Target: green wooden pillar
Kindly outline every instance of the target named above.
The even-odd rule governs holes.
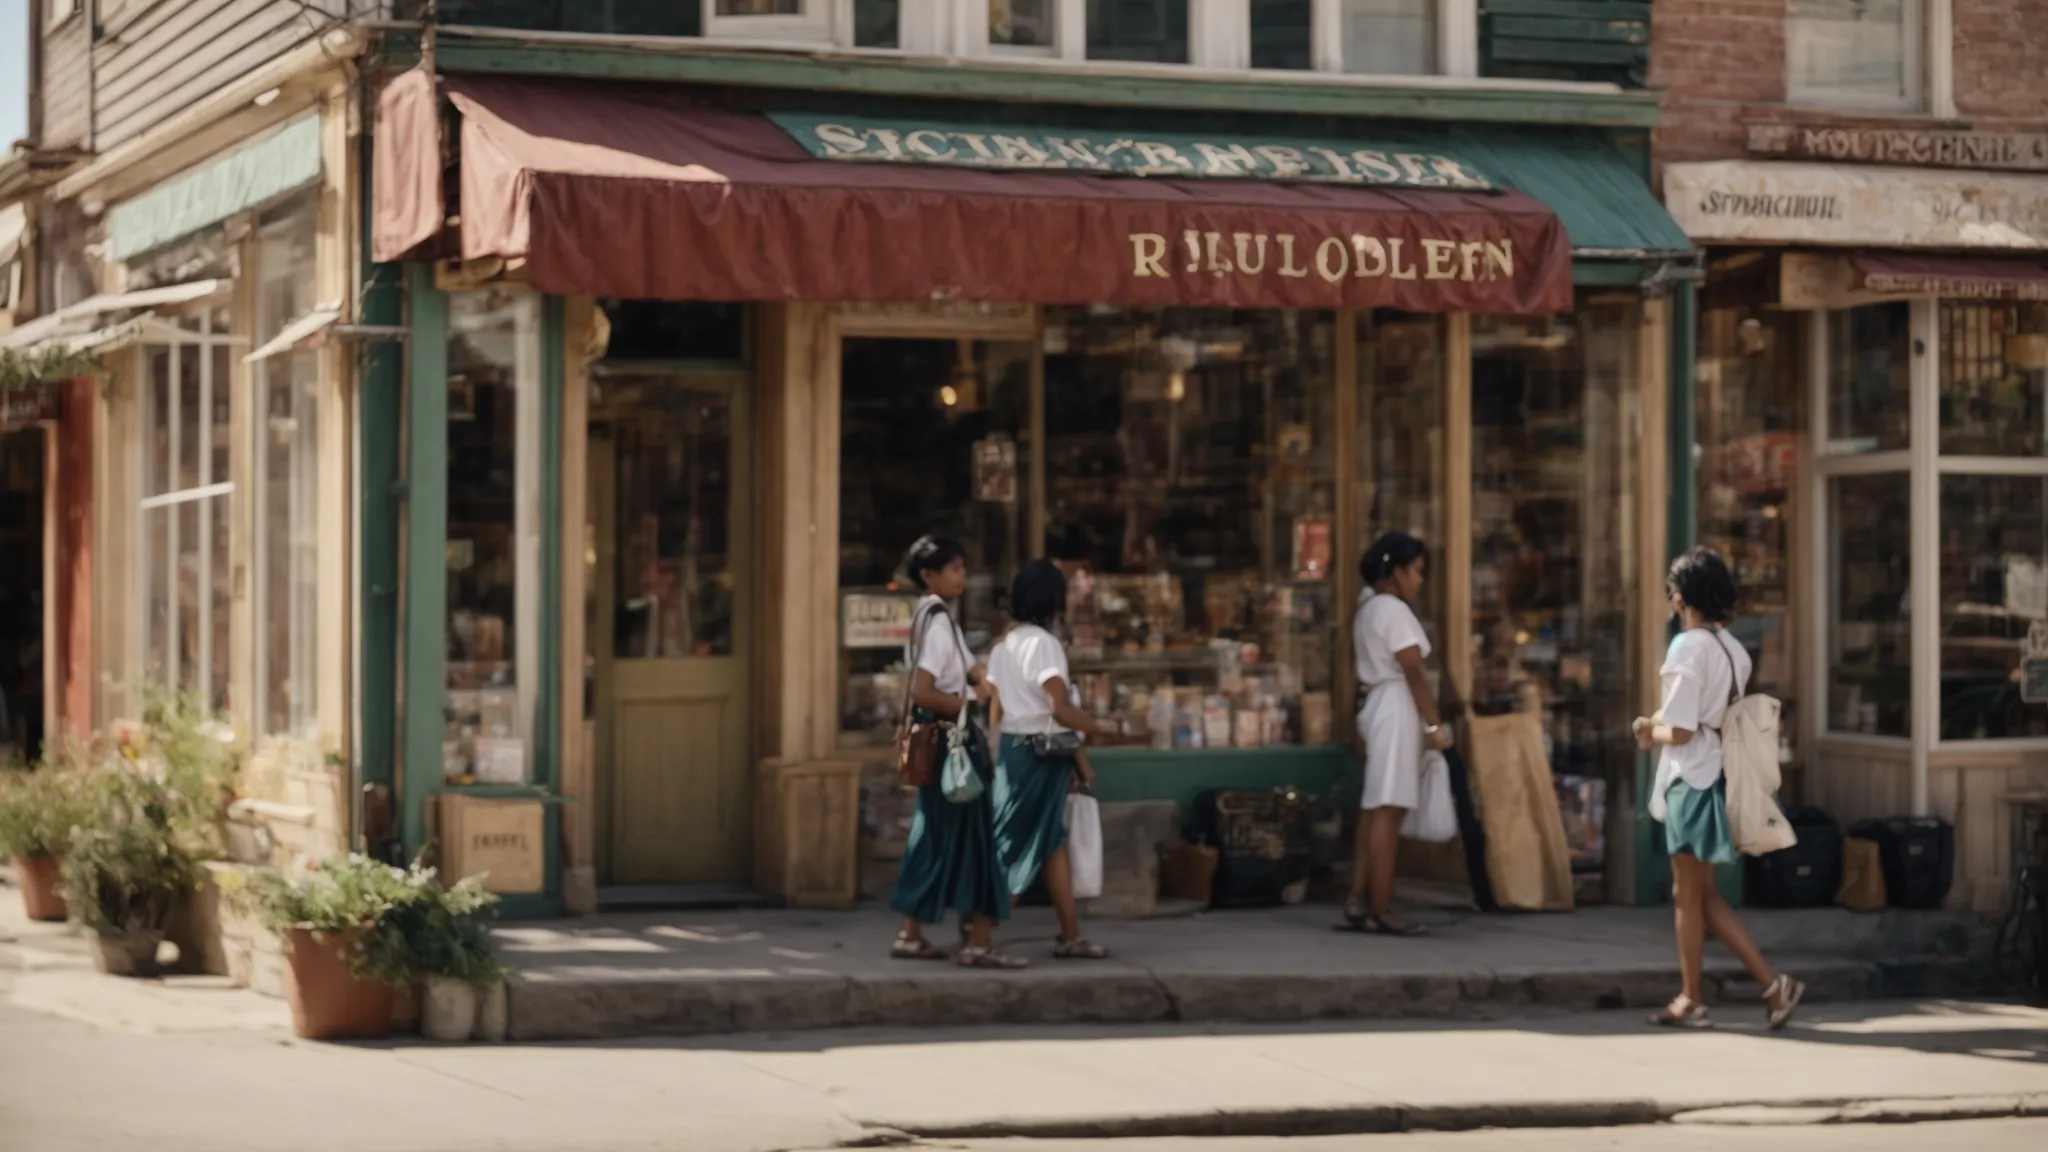
[[[403,519],[405,535],[403,661],[403,841],[408,854],[416,853],[427,844],[425,800],[443,785],[443,698],[447,604],[446,533],[448,502],[447,467],[447,298],[435,285],[430,264],[409,265],[410,338],[408,344],[409,383],[405,413],[408,427]]]
[[[404,382],[403,343],[374,340],[363,345],[356,398],[357,420],[358,531],[357,535],[359,650],[357,654],[356,747],[358,783],[395,786],[398,673],[399,543]],[[401,267],[371,264],[365,247],[361,318],[366,325],[395,326],[402,322]]]

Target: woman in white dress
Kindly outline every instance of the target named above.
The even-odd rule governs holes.
[[[1426,578],[1427,548],[1420,539],[1392,531],[1379,537],[1361,558],[1359,570],[1363,587],[1354,623],[1354,653],[1361,700],[1356,723],[1366,751],[1360,818],[1356,827],[1353,882],[1344,915],[1347,926],[1359,931],[1401,936],[1424,935],[1425,929],[1394,916],[1392,906],[1399,829],[1407,812],[1419,803],[1424,751],[1449,747],[1449,739],[1422,664],[1432,648],[1412,606]]]

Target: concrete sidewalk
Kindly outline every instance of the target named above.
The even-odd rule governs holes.
[[[1004,947],[1034,964],[1025,972],[967,971],[945,963],[892,961],[885,953],[899,922],[884,910],[835,913],[748,911],[627,915],[505,926],[498,933],[505,957],[516,970],[510,1001],[512,1035],[527,1041],[856,1027],[1006,1024],[1311,1021],[1329,1019],[1482,1019],[1533,1011],[1580,1011],[1661,1004],[1678,989],[1668,909],[1594,908],[1556,915],[1492,915],[1419,907],[1412,916],[1433,928],[1428,938],[1400,939],[1333,932],[1334,907],[1309,906],[1217,912],[1177,919],[1093,922],[1086,931],[1115,954],[1104,963],[1050,960],[1054,926],[1045,909],[1028,909],[999,934]],[[1811,983],[1814,1002],[1983,992],[1982,927],[1968,917],[1896,911],[1871,915],[1822,909],[1744,914],[1760,944],[1777,964]],[[1708,955],[1716,993],[1747,1000],[1756,989],[1716,947]]]

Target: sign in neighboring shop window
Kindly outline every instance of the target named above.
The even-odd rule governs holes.
[[[171,319],[186,334],[176,343],[146,345],[141,351],[143,444],[136,556],[141,613],[142,670],[145,683],[190,697],[219,713],[230,710],[230,619],[234,581],[230,548],[234,486],[231,478],[233,357],[237,345],[225,307],[205,306]]]
[[[1886,248],[2048,249],[2048,199],[2042,196],[2039,178],[1993,174],[1953,174],[1916,170],[1801,163],[1716,161],[1668,165],[1665,174],[1665,202],[1673,218],[1696,242],[1774,242],[1827,245],[1863,245]]]
[[[270,356],[252,365],[256,399],[253,432],[255,453],[256,659],[257,723],[261,734],[311,740],[317,736],[317,637],[319,622],[319,356],[311,350],[297,350]],[[260,222],[255,247],[255,342],[263,344],[316,307],[312,291],[316,265],[317,200],[305,195],[272,211]]]
[[[447,466],[447,605],[443,756],[443,776],[454,782],[521,784],[530,777],[538,601],[538,431],[541,351],[539,297],[526,293],[479,291],[449,295]]]

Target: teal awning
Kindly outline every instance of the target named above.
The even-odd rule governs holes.
[[[1547,205],[1565,225],[1574,253],[1586,256],[1650,256],[1689,253],[1697,248],[1654,195],[1644,176],[1616,146],[1593,134],[1532,132],[1515,136],[1498,133],[1454,131],[1446,135],[1447,147],[1470,157],[1500,181]]]

